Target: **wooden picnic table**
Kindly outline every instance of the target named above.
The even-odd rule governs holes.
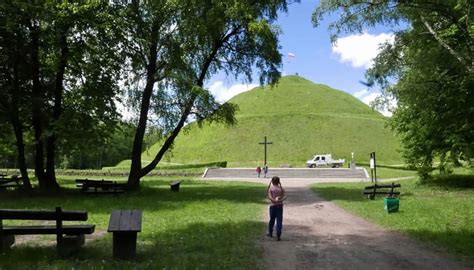
[[[136,251],[137,233],[141,232],[142,222],[142,211],[137,209],[132,210],[113,210],[111,214],[109,222],[108,231],[113,233],[113,257],[117,259],[132,259],[136,257]]]
[[[17,188],[21,186],[23,181],[23,178],[21,177],[15,176],[10,177],[12,178],[0,177],[0,189],[15,188]]]
[[[91,193],[95,194],[102,193],[110,193],[115,194],[124,193],[126,188],[126,183],[121,183],[111,180],[107,180],[101,179],[103,180],[85,179],[76,179],[76,187],[81,188],[81,192],[86,193]]]

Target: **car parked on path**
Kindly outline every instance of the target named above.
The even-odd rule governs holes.
[[[307,167],[312,168],[324,166],[328,166],[334,168],[341,167],[344,165],[345,159],[343,159],[333,160],[331,154],[325,154],[321,155],[315,155],[312,159],[307,161],[306,163]]]

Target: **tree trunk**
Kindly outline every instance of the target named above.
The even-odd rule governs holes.
[[[25,145],[23,139],[23,131],[21,123],[17,122],[18,123],[13,123],[13,121],[19,121],[19,119],[15,120],[12,119],[12,124],[14,129],[14,133],[15,133],[18,158],[19,167],[25,188],[27,189],[31,189],[32,188],[30,180],[28,176],[26,161],[25,156]]]
[[[41,189],[48,189],[48,184],[44,170],[44,156],[42,136],[43,135],[42,116],[41,106],[42,104],[42,88],[40,82],[40,74],[39,51],[39,27],[35,21],[33,20],[30,27],[31,35],[31,62],[32,90],[32,101],[31,106],[32,120],[32,124],[34,132],[35,149],[34,153],[35,169],[35,174],[38,179],[39,185]]]
[[[132,151],[132,155],[130,172],[128,181],[128,185],[130,189],[138,189],[141,176],[141,156],[143,145],[143,141],[146,129],[146,124],[147,122],[151,96],[153,91],[154,81],[148,79],[143,93],[139,120],[134,139]]]
[[[181,116],[180,120],[155,157],[151,163],[141,169],[141,165],[136,164],[133,168],[133,160],[128,182],[129,189],[139,189],[140,178],[146,175],[154,169],[161,160],[163,156],[173,144],[175,139],[180,132],[186,121],[191,111],[197,96],[193,94],[186,105],[185,109]],[[224,37],[216,39],[211,52],[203,63],[197,80],[195,85],[202,87],[207,73],[211,64],[214,60],[218,51],[227,40],[232,36],[238,33],[239,27],[236,27]],[[140,149],[135,149],[135,140],[134,144],[134,154],[141,156],[143,138],[145,127],[143,127],[143,133],[140,139]],[[149,105],[149,96],[146,105],[146,116],[147,116]],[[141,108],[140,120],[142,119],[144,107]],[[150,72],[147,75],[147,86],[150,79]],[[144,92],[143,99],[145,99],[146,92]],[[156,63],[155,68],[151,70],[156,70]],[[142,99],[142,107],[144,103]],[[135,150],[139,151],[137,154]],[[151,50],[149,51],[157,53]]]
[[[10,117],[16,140],[17,151],[17,155],[19,167],[25,188],[29,190],[32,188],[28,175],[25,156],[25,146],[23,138],[23,126],[19,116],[19,101],[18,101],[20,93],[19,73],[18,70],[19,68],[18,57],[15,57],[14,63],[13,76],[13,86],[11,96]]]
[[[193,95],[185,110],[185,111],[181,116],[180,120],[175,128],[172,132],[170,136],[168,137],[151,163],[146,166],[140,171],[140,175],[139,176],[140,178],[144,176],[153,170],[158,164],[159,163],[166,152],[172,145],[173,144],[175,139],[180,132],[191,110],[195,100],[196,96]]]
[[[143,145],[143,141],[146,129],[151,98],[153,92],[153,88],[155,84],[157,53],[157,36],[158,28],[155,24],[152,28],[151,37],[151,41],[149,47],[149,56],[147,68],[147,82],[143,93],[140,111],[140,115],[138,125],[135,134],[132,151],[131,166],[127,184],[128,188],[134,190],[139,189],[139,185],[141,176],[141,156]]]
[[[456,51],[446,42],[439,36],[424,17],[420,15],[420,17],[423,23],[427,29],[430,33],[440,45],[446,49],[452,56],[466,68],[469,73],[474,73],[474,69],[472,61],[470,61],[466,59],[460,54]],[[471,51],[472,53],[472,47],[471,49],[470,47]]]
[[[68,50],[66,33],[67,35],[67,27],[65,27],[61,33],[59,42],[60,46],[61,54],[58,65],[58,69],[56,73],[54,93],[53,122],[50,126],[52,130],[52,134],[47,138],[46,153],[47,151],[46,171],[46,175],[51,185],[59,187],[56,180],[55,171],[55,161],[56,139],[55,125],[58,121],[61,115],[62,111],[63,84],[65,71],[67,64],[69,52]]]

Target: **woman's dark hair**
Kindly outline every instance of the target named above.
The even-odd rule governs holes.
[[[280,179],[278,176],[273,176],[271,180],[268,185],[267,190],[267,191],[266,195],[268,199],[268,192],[272,184],[279,186],[283,191],[283,188],[281,184]]]
[[[272,184],[276,185],[280,184],[280,178],[277,176],[273,176],[271,181],[272,183]]]

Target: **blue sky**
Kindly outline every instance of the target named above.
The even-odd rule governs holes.
[[[333,88],[345,91],[368,103],[379,94],[375,89],[369,90],[358,81],[363,80],[365,71],[371,64],[371,59],[377,55],[378,44],[387,40],[391,40],[393,36],[389,29],[382,27],[378,27],[374,29],[364,29],[363,33],[349,33],[341,36],[338,40],[336,45],[330,43],[330,34],[328,28],[329,23],[337,20],[337,14],[331,14],[324,20],[318,28],[314,28],[311,21],[311,16],[319,1],[302,0],[301,3],[295,3],[290,5],[287,13],[281,13],[276,24],[280,26],[283,32],[280,37],[281,52],[283,59],[282,75],[293,75],[297,73],[301,76],[314,82],[325,84]],[[207,86],[219,101],[225,101],[237,94],[252,88],[258,84],[257,72],[255,74],[253,84],[247,85],[233,78],[227,77],[223,74],[218,74],[211,78]],[[288,53],[293,53],[295,57],[288,57]]]

